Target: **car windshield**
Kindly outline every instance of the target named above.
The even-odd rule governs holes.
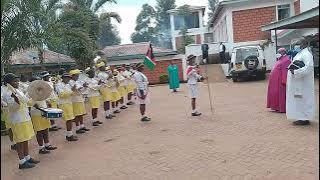
[[[257,48],[253,48],[253,47],[251,48],[240,48],[236,50],[236,58],[235,62],[240,62],[244,61],[246,57],[253,55],[259,57],[259,53]]]

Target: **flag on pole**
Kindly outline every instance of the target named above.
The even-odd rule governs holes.
[[[150,70],[153,71],[156,65],[155,60],[155,58],[153,52],[152,44],[150,42],[150,45],[147,52],[145,57],[144,60],[143,64]]]

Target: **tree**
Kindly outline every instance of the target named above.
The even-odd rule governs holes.
[[[179,46],[177,51],[180,53],[184,54],[185,52],[185,47],[190,44],[194,43],[194,39],[191,36],[187,35],[188,31],[187,32],[187,28],[184,28],[180,31],[181,39],[182,37],[181,41],[181,45]]]
[[[209,17],[211,18],[216,7],[218,2],[220,1],[218,0],[208,0],[209,6],[209,10],[212,12],[209,12]]]
[[[159,32],[158,39],[158,43],[160,47],[163,47],[171,49],[172,48],[171,35],[170,16],[167,11],[171,9],[172,9],[176,8],[175,1],[176,0],[157,0],[157,4],[155,8],[157,13],[156,20],[157,18],[157,31]]]
[[[105,4],[109,2],[116,3],[116,0],[98,0],[96,3],[92,0],[70,0],[64,7],[61,15],[59,18],[58,22],[53,25],[55,35],[48,46],[51,48],[61,52],[62,51],[67,54],[76,59],[77,65],[82,69],[93,65],[93,61],[94,53],[98,47],[98,40],[100,36],[100,30],[101,26],[99,17],[98,13]],[[100,17],[104,17],[103,11],[100,15]]]
[[[182,39],[181,44],[178,49],[179,54],[180,53],[183,53],[184,55],[185,51],[185,47],[190,44],[194,43],[194,39],[191,36],[187,35],[188,31],[186,30],[188,29],[187,27],[183,27],[180,32],[181,36]],[[178,8],[178,12],[177,14],[181,16],[187,16],[191,14],[190,6],[188,5],[184,5],[179,7]]]
[[[121,43],[121,39],[118,34],[118,31],[115,26],[111,23],[111,19],[113,18],[114,19],[119,23],[121,23],[121,18],[119,15],[119,14],[112,12],[102,14],[99,18],[100,22],[100,26],[101,32],[98,41],[100,48],[104,48],[105,46],[116,45],[120,44]]]
[[[136,20],[136,24],[135,31],[131,36],[132,43],[133,42],[135,43],[140,42],[152,42],[153,44],[157,44],[157,35],[156,37],[157,32],[155,27],[156,25],[156,13],[153,7],[147,4],[145,4],[142,6],[142,10],[139,14]]]
[[[20,0],[1,0],[1,67],[2,65],[1,74],[5,73],[4,72],[4,65],[9,63],[9,59],[13,52],[29,47],[32,43],[30,37],[31,34],[28,26],[26,23],[30,15],[30,11],[28,11],[28,8],[32,2]]]

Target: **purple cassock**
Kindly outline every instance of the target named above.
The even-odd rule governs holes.
[[[273,110],[278,112],[285,113],[286,111],[286,92],[287,72],[287,68],[291,62],[288,55],[283,55],[275,64],[275,65],[270,74],[269,79],[268,89],[267,100],[267,108],[271,108]]]

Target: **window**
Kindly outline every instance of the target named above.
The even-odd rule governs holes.
[[[204,39],[205,43],[209,43],[213,42],[213,33],[205,33],[204,35]]]
[[[285,4],[287,5],[281,5],[277,6],[278,15],[277,19],[278,17],[278,20],[286,19],[286,18],[290,17],[290,4]]]
[[[249,56],[253,55],[259,57],[259,53],[257,48],[239,48],[241,49],[237,49],[236,52],[236,58],[235,62],[241,62],[245,60],[245,58],[247,58]]]
[[[174,18],[174,29],[176,30],[180,30],[184,28],[190,29],[193,28],[198,28],[200,27],[199,22],[199,16],[198,12],[195,12],[191,14],[186,16],[175,15]]]

